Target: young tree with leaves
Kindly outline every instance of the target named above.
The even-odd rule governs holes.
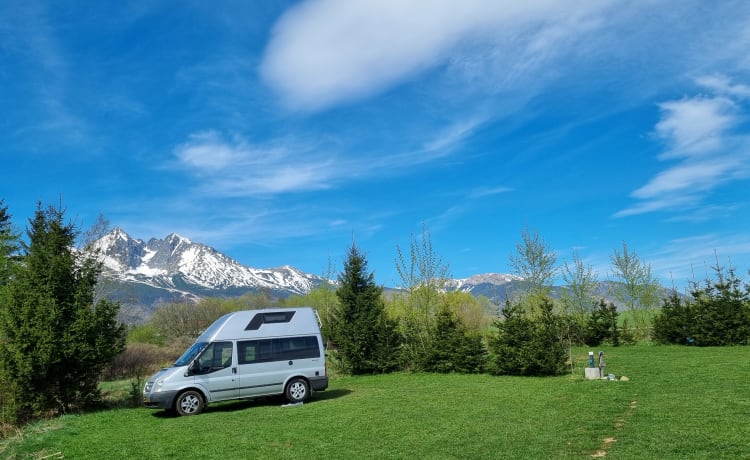
[[[402,302],[398,302],[400,309],[396,314],[400,322],[401,333],[404,338],[404,351],[407,361],[413,364],[422,362],[432,346],[435,319],[441,303],[442,292],[450,276],[448,267],[434,251],[429,231],[423,225],[421,236],[417,238],[411,234],[408,259],[400,247],[396,247],[397,256],[395,260],[395,266],[400,278],[402,288],[407,291]]]
[[[352,374],[366,374],[386,372],[396,369],[398,364],[397,357],[399,341],[395,325],[387,316],[382,299],[383,288],[377,285],[374,280],[374,273],[367,273],[367,259],[353,243],[348,252],[342,272],[338,278],[339,285],[336,292],[339,301],[330,330],[342,367]]]
[[[516,244],[516,253],[511,255],[509,259],[514,274],[522,278],[524,287],[524,296],[521,301],[527,308],[532,313],[550,297],[554,280],[558,273],[557,260],[557,254],[551,250],[550,246],[536,231],[532,232],[528,227],[521,233],[522,241]]]
[[[562,267],[562,275],[566,288],[562,291],[561,300],[566,312],[575,316],[582,326],[587,315],[595,301],[596,294],[599,284],[598,279],[598,275],[593,269],[591,265],[585,265],[577,251],[573,251],[573,255],[572,264],[565,261]]]
[[[615,282],[610,289],[610,294],[617,300],[626,306],[631,314],[639,339],[648,336],[647,328],[650,323],[650,313],[659,303],[659,290],[661,286],[656,278],[652,275],[651,266],[640,258],[634,251],[629,251],[627,244],[623,241],[622,253],[615,249],[610,258]]]
[[[24,422],[35,416],[63,412],[91,405],[99,399],[98,381],[102,371],[124,347],[126,329],[115,321],[120,305],[103,299],[95,302],[94,293],[101,266],[93,257],[74,249],[77,231],[73,225],[64,223],[64,211],[51,207],[44,209],[40,203],[27,231],[28,243],[24,245],[17,272],[2,288],[3,307],[0,311],[0,337],[5,337],[0,346],[0,361],[14,398],[16,422]]]

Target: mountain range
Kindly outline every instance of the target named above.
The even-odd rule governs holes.
[[[161,304],[169,302],[196,301],[204,297],[225,297],[238,296],[250,292],[264,292],[273,297],[284,297],[296,294],[304,294],[326,281],[318,276],[304,273],[290,266],[262,269],[248,267],[208,246],[173,233],[162,239],[152,238],[147,241],[132,238],[123,229],[115,228],[93,244],[103,264],[102,278],[99,284],[99,294],[120,302],[147,314]]]
[[[98,286],[98,295],[121,302],[127,320],[135,321],[147,317],[162,304],[173,302],[194,302],[207,297],[236,297],[248,293],[264,293],[273,298],[303,295],[326,282],[335,282],[316,275],[308,274],[288,265],[264,269],[248,267],[210,247],[173,233],[163,239],[151,238],[148,242],[133,238],[120,228],[115,228],[94,243],[94,247],[103,264],[102,276]],[[482,295],[499,304],[510,298],[521,288],[522,278],[507,274],[488,273],[475,275],[462,279],[447,280],[446,289],[467,292],[477,296]],[[600,294],[606,298],[606,281],[600,284]],[[552,295],[558,297],[563,287],[554,287]],[[393,292],[399,289],[386,287],[386,291]]]

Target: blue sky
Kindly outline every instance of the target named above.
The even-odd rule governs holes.
[[[750,2],[742,1],[444,1],[440,0],[186,1],[91,2],[4,0],[0,6],[0,194],[22,230],[38,202],[63,203],[74,222],[87,229],[100,214],[138,239],[161,238],[173,232],[212,246],[250,267],[290,265],[312,274],[325,274],[330,260],[338,270],[352,239],[365,254],[379,284],[398,285],[394,262],[397,246],[408,250],[410,238],[428,228],[434,249],[457,279],[487,272],[510,273],[509,259],[525,227],[538,232],[563,261],[570,261],[574,250],[606,280],[611,272],[609,257],[625,241],[666,285],[683,285],[693,272],[702,279],[717,257],[745,276],[750,262]]]

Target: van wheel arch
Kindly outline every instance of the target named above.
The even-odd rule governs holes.
[[[311,391],[311,387],[309,381],[303,377],[295,377],[290,379],[285,388],[285,392],[284,393],[287,400],[291,403],[301,403],[305,401],[309,398]]]
[[[206,406],[206,397],[198,390],[189,388],[179,393],[175,399],[173,407],[174,411],[181,416],[196,415],[200,414]]]

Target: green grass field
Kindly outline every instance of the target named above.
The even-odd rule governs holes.
[[[79,416],[71,415],[34,424],[0,446],[0,458],[21,459],[29,458],[254,459],[316,458],[367,459],[465,459],[532,458],[685,459],[750,458],[750,347],[698,348],[647,345],[607,349],[608,372],[629,377],[629,381],[586,381],[580,366],[573,377],[529,378],[458,375],[402,374],[334,378],[329,389],[302,406],[283,407],[279,398],[212,405],[202,415],[182,418],[142,408],[109,410]],[[586,350],[577,349],[577,362],[585,363]]]

